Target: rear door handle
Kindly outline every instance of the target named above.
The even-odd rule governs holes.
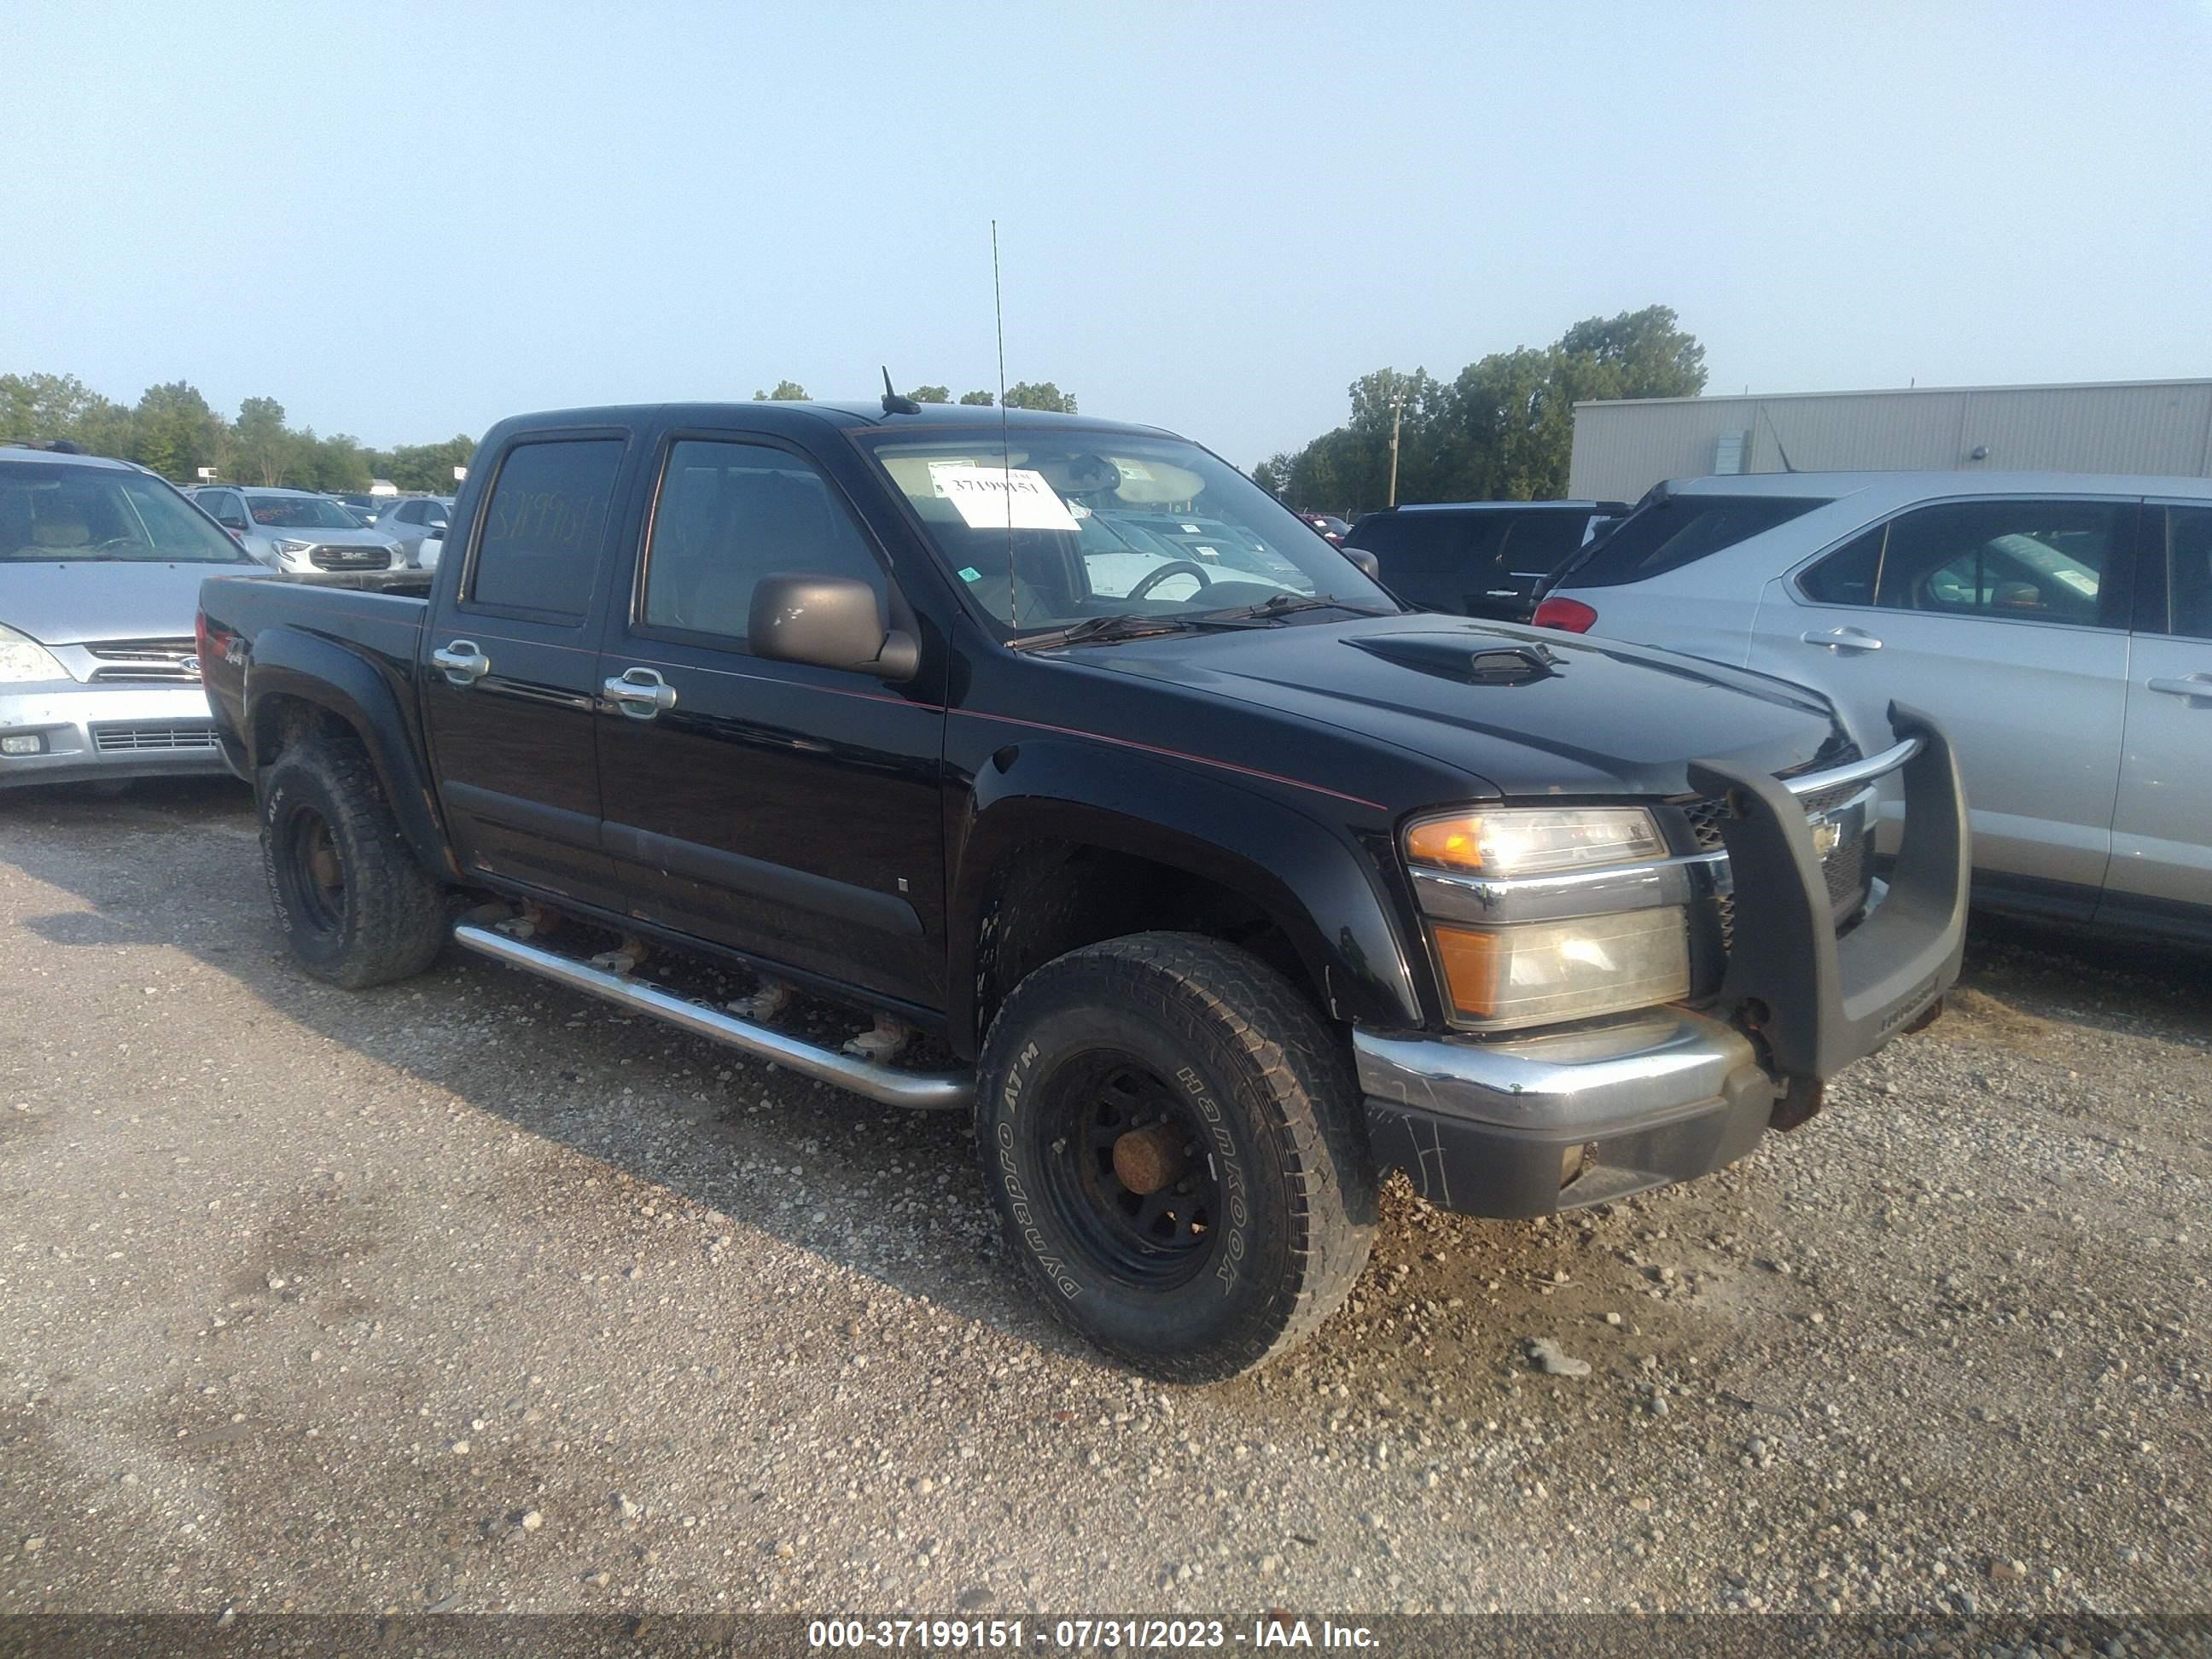
[[[1882,648],[1882,640],[1851,626],[1808,632],[1800,635],[1804,643],[1838,650],[1874,651]]]
[[[646,721],[676,706],[678,698],[675,689],[666,684],[658,672],[647,667],[634,666],[603,682],[603,693],[625,716]]]
[[[431,661],[444,675],[449,683],[458,686],[468,686],[488,672],[491,665],[474,641],[458,640],[431,652]]]
[[[2200,673],[2180,678],[2154,678],[2148,681],[2148,689],[2154,692],[2191,699],[2212,702],[2212,676]]]

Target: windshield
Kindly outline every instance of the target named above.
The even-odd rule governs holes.
[[[360,526],[338,502],[325,497],[262,495],[247,495],[246,502],[252,519],[258,526],[281,528],[356,529]]]
[[[72,465],[10,463],[0,466],[0,561],[52,562],[58,561],[240,563],[251,561],[222,531],[166,483],[143,474]]]
[[[1082,430],[1016,430],[1009,453],[996,429],[982,428],[911,438],[892,431],[864,434],[860,440],[920,518],[939,555],[992,617],[1014,634],[1064,627],[1103,617],[1194,616],[1294,599],[1332,599],[1356,609],[1395,612],[1397,603],[1292,514],[1218,458],[1182,440]]]

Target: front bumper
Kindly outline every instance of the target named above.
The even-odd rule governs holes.
[[[33,785],[162,775],[203,775],[226,771],[205,693],[197,684],[167,685],[137,684],[88,684],[64,680],[0,687],[0,738],[36,738],[37,752],[23,755],[0,754],[0,789]]]
[[[1425,1200],[1463,1213],[1520,1218],[1593,1204],[1710,1172],[1744,1156],[1761,1136],[1779,1092],[1745,1035],[1714,1019],[1672,1007],[1620,1017],[1571,1030],[1490,1042],[1471,1037],[1389,1037],[1356,1030],[1353,1048],[1371,1150],[1379,1168],[1403,1167]]]
[[[1748,1152],[1771,1121],[1790,1127],[1815,1109],[1823,1084],[1844,1066],[1878,1048],[1931,1006],[1956,980],[1963,944],[1970,859],[1966,811],[1954,759],[1940,730],[1911,709],[1891,710],[1900,745],[1890,757],[1788,785],[1714,761],[1690,768],[1692,787],[1728,799],[1721,831],[1738,920],[1719,996],[1706,1013],[1668,1006],[1506,1039],[1354,1031],[1354,1054],[1371,1149],[1380,1168],[1403,1167],[1429,1200],[1470,1214],[1524,1218],[1602,1201],[1717,1170]],[[1841,936],[1809,819],[1796,795],[1830,779],[1863,782],[1893,769],[1902,773],[1906,828],[1890,883],[1875,908]]]

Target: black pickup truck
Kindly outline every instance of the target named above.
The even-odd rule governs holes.
[[[1956,769],[1941,732],[1899,708],[1893,748],[1862,755],[1814,693],[1624,643],[1409,612],[1365,571],[1208,451],[1153,428],[886,401],[886,407],[767,404],[588,409],[508,420],[489,433],[470,469],[442,560],[420,595],[213,581],[203,590],[198,649],[225,755],[258,793],[268,878],[283,933],[308,973],[359,988],[423,971],[448,940],[885,1103],[969,1111],[1010,1250],[1062,1318],[1123,1361],[1164,1379],[1218,1379],[1267,1359],[1321,1322],[1363,1268],[1383,1174],[1401,1168],[1431,1202],[1475,1215],[1528,1218],[1712,1171],[1818,1109],[1825,1080],[1933,1009],[1958,970],[1968,849]],[[848,1006],[867,1029],[842,1049],[801,1038],[779,1011],[792,994]],[[685,994],[646,957],[754,974],[759,994],[737,1005]],[[1908,823],[1886,881],[1873,864],[1876,782],[1899,775]]]

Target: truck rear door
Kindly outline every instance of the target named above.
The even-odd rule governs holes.
[[[421,701],[445,813],[462,865],[559,896],[617,908],[621,895],[612,861],[600,847],[600,787],[594,740],[598,634],[616,559],[632,438],[623,429],[597,428],[520,433],[495,456],[486,498],[447,562],[464,562],[458,579],[437,584],[420,675]]]
[[[898,687],[869,675],[752,657],[746,639],[752,588],[769,573],[832,574],[871,583],[888,609],[898,604],[884,550],[841,485],[801,448],[767,433],[678,430],[658,445],[658,483],[641,570],[611,610],[599,666],[604,714],[598,723],[606,847],[616,857],[628,912],[768,960],[929,1009],[943,1006],[942,690],[930,675]]]

